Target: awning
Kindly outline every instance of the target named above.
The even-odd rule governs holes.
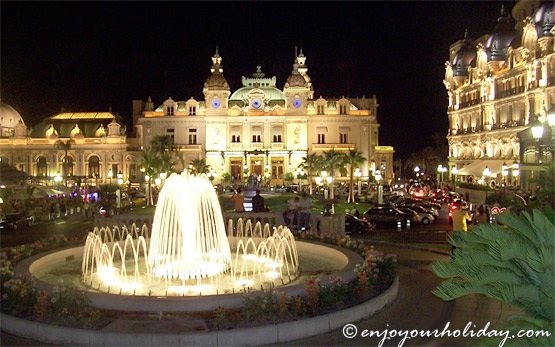
[[[487,165],[492,175],[495,176],[501,174],[503,162],[507,164],[507,165],[511,165],[512,161],[508,160],[476,160],[471,163],[459,169],[458,175],[469,176],[467,175],[478,176],[483,176],[483,172]]]

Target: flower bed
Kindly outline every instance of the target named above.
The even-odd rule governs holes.
[[[305,294],[301,296],[288,296],[277,289],[261,292],[251,293],[243,295],[243,309],[234,310],[218,307],[212,312],[193,313],[189,312],[164,314],[164,318],[191,318],[205,321],[209,330],[238,328],[303,319],[347,308],[368,300],[384,291],[392,284],[396,275],[395,268],[396,259],[394,255],[386,255],[376,250],[348,237],[330,238],[313,233],[303,233],[298,238],[330,243],[355,251],[363,257],[364,261],[355,268],[356,279],[346,284],[339,278],[333,278],[326,283],[321,283],[316,279],[310,279],[305,282]],[[88,299],[85,293],[63,283],[59,283],[52,294],[37,290],[33,278],[25,276],[13,274],[13,265],[25,258],[40,252],[67,246],[71,240],[60,238],[52,238],[25,245],[3,250],[0,254],[0,271],[2,282],[2,312],[21,318],[65,326],[98,329],[108,324],[115,319],[128,318],[148,319],[149,314],[95,309],[88,305]],[[161,315],[151,319],[162,319]]]

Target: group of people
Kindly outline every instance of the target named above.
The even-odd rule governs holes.
[[[472,217],[468,208],[464,202],[458,202],[455,209],[452,212],[452,231],[455,232],[457,231],[468,232],[468,224],[473,222],[476,225],[484,224],[489,223],[489,213],[484,205],[480,205],[476,210]],[[456,247],[452,245],[452,255]]]
[[[291,228],[297,227],[299,231],[305,231],[310,229],[310,222],[311,216],[310,212],[312,205],[312,201],[310,197],[305,192],[301,192],[301,197],[297,196],[292,198],[287,201],[287,208],[282,214],[285,224]]]
[[[252,198],[252,212],[265,212],[269,211],[265,204],[265,199],[261,195],[259,189],[255,189],[255,194]],[[245,203],[245,199],[243,194],[241,188],[239,188],[232,194],[231,201],[233,202],[235,211],[238,212],[245,212],[244,203]]]
[[[312,207],[312,201],[306,192],[302,192],[300,197],[296,196],[287,201],[287,209],[282,214],[285,223],[288,227],[302,231],[309,230],[311,216],[310,211]],[[233,203],[235,212],[245,212],[245,198],[241,188],[237,188],[237,190],[232,194],[231,199]],[[259,189],[256,189],[255,194],[252,198],[252,212],[265,212],[269,211],[265,204],[265,199],[261,195]]]

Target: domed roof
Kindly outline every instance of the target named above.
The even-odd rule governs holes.
[[[469,36],[468,31],[465,31],[465,37],[462,45],[456,53],[453,59],[453,76],[468,76],[468,68],[477,56],[476,50],[474,46],[472,41]]]
[[[497,24],[495,27],[493,32],[486,42],[486,50],[488,57],[488,61],[505,61],[507,58],[508,47],[512,45],[517,37],[511,17],[506,12],[504,6],[502,6],[500,16],[497,20]]]
[[[306,81],[304,77],[299,73],[298,68],[298,64],[295,62],[293,66],[293,70],[291,75],[287,79],[285,87],[304,87],[306,83]]]
[[[248,95],[252,90],[261,91],[264,93],[264,97],[267,101],[269,105],[277,105],[275,104],[284,105],[285,103],[285,97],[282,90],[278,89],[276,86],[276,77],[266,78],[260,67],[262,66],[257,66],[256,69],[251,78],[242,77],[242,87],[235,91],[230,97],[229,101],[233,104],[237,104],[241,105],[244,101],[248,99]]]
[[[285,101],[285,97],[282,91],[275,87],[257,87],[256,89],[264,91],[264,97],[270,101]],[[251,87],[241,87],[233,93],[230,97],[229,101],[242,101],[247,98],[247,94],[255,88]]]
[[[229,86],[223,74],[223,70],[221,64],[222,59],[218,52],[218,48],[216,46],[216,51],[212,59],[213,64],[211,68],[211,75],[207,79],[204,85],[205,89],[219,90],[223,89],[225,90],[229,90]]]
[[[205,83],[205,88],[212,89],[225,89],[229,90],[229,86],[226,80],[226,79],[222,73],[212,73],[207,79]]]
[[[21,116],[14,108],[7,104],[2,102],[0,105],[0,128],[14,128],[15,130],[16,125],[20,122],[23,124],[25,124]]]
[[[553,27],[554,23],[553,12],[553,2],[549,1],[551,2],[546,2],[541,5],[536,11],[533,17],[537,35],[537,37],[552,36],[551,31]]]

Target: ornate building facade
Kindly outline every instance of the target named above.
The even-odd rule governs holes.
[[[292,71],[282,89],[278,89],[276,77],[267,78],[259,65],[251,77],[242,77],[242,87],[232,91],[223,73],[221,56],[216,52],[212,59],[212,66],[203,88],[204,100],[175,101],[170,97],[157,108],[149,97],[147,101],[133,100],[133,122],[135,137],[129,137],[112,112],[60,113],[46,119],[31,129],[27,127],[18,112],[3,102],[1,114],[0,158],[38,181],[51,184],[57,176],[82,185],[95,185],[115,181],[119,175],[125,181],[138,182],[144,179],[140,166],[141,150],[149,146],[155,136],[168,135],[182,160],[176,161],[179,169],[183,169],[191,160],[204,158],[213,171],[217,183],[224,173],[229,173],[236,179],[243,179],[245,174],[252,174],[269,179],[275,184],[283,184],[286,173],[294,173],[307,155],[332,150],[343,152],[353,149],[360,151],[367,160],[361,168],[363,181],[379,169],[385,182],[393,180],[393,147],[379,145],[377,114],[378,104],[376,98],[315,98],[313,85],[307,71],[306,58],[302,52],[295,57]]]
[[[242,87],[232,91],[223,73],[222,58],[216,50],[210,71],[203,88],[204,100],[173,101],[170,97],[157,108],[149,97],[147,101],[133,100],[133,115],[138,141],[143,147],[147,147],[155,136],[168,135],[186,163],[194,159],[206,158],[206,163],[215,170],[216,181],[225,173],[230,173],[233,178],[242,179],[245,174],[253,174],[270,179],[274,183],[282,182],[286,172],[294,172],[308,154],[332,150],[343,152],[353,149],[360,151],[368,160],[361,169],[365,179],[376,169],[381,169],[383,178],[388,182],[393,176],[393,147],[379,146],[377,114],[378,103],[376,98],[315,98],[313,85],[307,71],[306,56],[301,52],[295,57],[292,70],[282,89],[278,89],[276,77],[267,77],[259,65],[251,77],[242,77]]]
[[[93,112],[73,113],[63,112],[47,118],[42,122],[31,129],[27,127],[18,112],[9,105],[2,102],[0,112],[2,131],[0,139],[0,158],[3,162],[13,166],[19,170],[27,173],[33,180],[46,184],[52,184],[57,176],[67,180],[69,184],[95,185],[117,180],[118,174],[127,178],[132,177],[136,172],[137,154],[130,151],[132,143],[127,137],[124,129],[116,120],[116,116],[110,112]]]
[[[504,183],[517,185],[528,181],[530,173],[525,165],[535,154],[523,152],[518,134],[523,131],[528,131],[534,121],[545,122],[546,114],[555,104],[555,58],[553,40],[553,2],[518,1],[512,9],[512,14],[516,21],[503,8],[492,33],[474,39],[466,32],[464,38],[449,46],[449,60],[445,64],[445,78],[443,82],[447,90],[449,127],[447,138],[449,143],[449,171],[459,179],[470,182],[481,182],[493,185]],[[545,160],[552,160],[547,152]]]

